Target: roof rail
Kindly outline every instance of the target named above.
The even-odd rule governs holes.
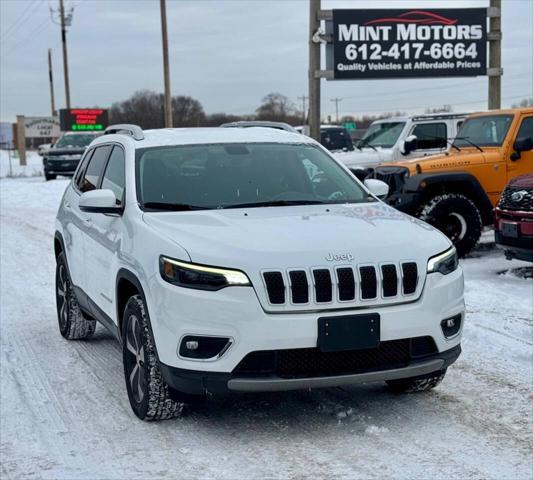
[[[124,134],[131,135],[134,140],[143,140],[144,138],[143,130],[137,125],[131,124],[114,124],[116,125],[111,125],[106,128],[103,135],[110,134]]]

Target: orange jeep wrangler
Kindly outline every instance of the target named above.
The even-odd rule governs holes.
[[[389,195],[386,201],[397,209],[418,217],[444,232],[454,243],[460,256],[468,254],[479,240],[483,226],[493,224],[493,209],[496,205],[504,188],[510,179],[519,175],[533,172],[533,108],[492,111],[471,115],[465,121],[446,154],[386,164],[376,167],[369,176],[385,181],[389,186]],[[407,154],[416,149],[419,139],[412,135],[405,140],[402,151]]]

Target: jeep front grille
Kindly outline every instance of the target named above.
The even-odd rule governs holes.
[[[416,262],[404,262],[397,265],[393,264],[349,266],[342,266],[334,268],[316,268],[308,270],[300,269],[289,269],[286,274],[280,270],[266,271],[262,273],[268,300],[271,305],[280,306],[288,304],[302,306],[311,304],[326,305],[334,302],[351,303],[366,302],[376,299],[393,300],[401,296],[410,296],[416,293],[419,280],[418,268]]]

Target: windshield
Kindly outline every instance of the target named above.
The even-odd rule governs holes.
[[[375,123],[371,125],[359,143],[359,147],[369,146],[370,145],[376,147],[389,148],[393,147],[396,143],[405,125],[405,122],[388,122],[386,123]]]
[[[372,201],[358,182],[324,152],[313,145],[291,144],[254,143],[250,144],[217,144],[150,148],[137,150],[136,169],[137,195],[139,203],[145,208],[186,210],[196,208],[232,208],[254,206],[304,204],[354,203]]]
[[[465,120],[460,129],[454,142],[454,146],[465,147],[472,146],[472,143],[478,146],[501,146],[505,138],[510,125],[513,119],[513,115],[493,115],[489,116],[476,117]]]
[[[88,146],[97,136],[93,134],[64,134],[56,143],[53,148],[82,148]]]
[[[329,128],[325,129],[321,129],[320,133],[321,137],[321,144],[331,151],[347,149],[349,150],[353,150],[353,144],[350,136],[347,130],[343,129],[338,129]]]

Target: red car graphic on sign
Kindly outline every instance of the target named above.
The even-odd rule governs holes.
[[[365,25],[370,25],[384,23],[411,23],[423,25],[454,25],[457,23],[457,19],[453,20],[442,16],[432,12],[417,10],[406,12],[396,17],[379,18],[365,23]]]

